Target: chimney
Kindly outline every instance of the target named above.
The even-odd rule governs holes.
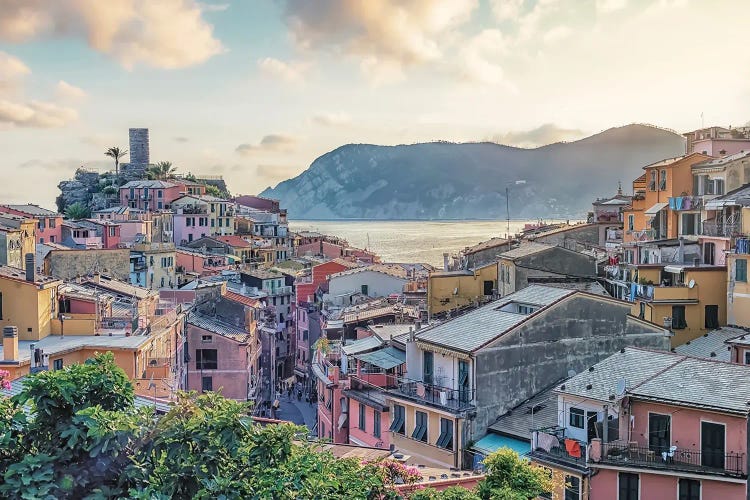
[[[16,326],[5,326],[3,329],[3,360],[7,362],[10,361],[19,361],[18,348],[18,330]]]
[[[449,253],[443,253],[444,271],[449,271]]]
[[[25,269],[26,281],[31,282],[35,282],[35,255],[32,253],[27,253],[25,256]]]

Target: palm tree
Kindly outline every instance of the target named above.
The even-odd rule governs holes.
[[[75,203],[65,208],[65,215],[68,219],[75,220],[83,219],[89,217],[90,213],[89,208],[80,202]]]
[[[114,159],[115,165],[115,172],[117,176],[119,172],[119,164],[120,158],[124,157],[128,152],[127,150],[122,150],[118,147],[114,146],[116,147],[111,147],[105,151],[105,155],[110,157]]]
[[[149,179],[158,180],[166,180],[174,177],[175,169],[170,161],[163,161],[154,165],[150,165],[147,170],[147,175]]]

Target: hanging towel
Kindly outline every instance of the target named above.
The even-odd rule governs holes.
[[[635,301],[637,294],[638,285],[635,283],[631,283],[631,301]]]
[[[565,448],[568,453],[571,457],[580,458],[581,456],[581,447],[579,442],[575,440],[571,439],[565,439],[564,444],[565,442]]]
[[[683,209],[686,210],[690,210],[692,207],[693,206],[691,197],[685,197],[683,200]]]
[[[553,435],[542,432],[537,433],[537,444],[538,448],[544,449],[547,453],[552,449],[560,446],[559,440]]]
[[[676,209],[678,210],[682,210],[683,208],[683,202],[684,198],[683,197],[679,197],[677,198],[676,199]]]

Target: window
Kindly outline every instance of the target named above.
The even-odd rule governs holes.
[[[53,369],[55,370],[59,370],[63,369],[63,359],[55,359],[53,362]]]
[[[735,270],[735,280],[741,282],[747,282],[747,259],[736,259]]]
[[[116,228],[115,226],[111,226],[108,228],[109,232],[109,236],[112,237],[116,236]]]
[[[679,481],[679,487],[678,500],[700,500],[701,481],[697,480],[680,478]]]
[[[427,413],[419,411],[415,411],[415,427],[411,437],[416,440],[427,442]]]
[[[580,478],[576,476],[565,475],[565,493],[564,500],[580,500]]]
[[[467,402],[470,400],[469,375],[469,366],[467,361],[463,360],[459,360],[458,365],[459,398],[459,401],[463,402]]]
[[[381,437],[381,413],[378,411],[374,411],[373,430],[373,436],[379,438]]]
[[[213,338],[213,336],[211,335],[202,335],[201,339],[202,343],[211,343]]]
[[[618,476],[618,489],[619,491],[618,500],[639,500],[639,474],[620,472]]]
[[[215,226],[215,219],[212,218],[210,221],[212,223],[210,224],[212,228],[213,227]]]
[[[219,218],[218,221],[218,227],[223,227],[223,219]]]
[[[212,377],[210,376],[203,376],[202,379],[202,391],[206,392],[207,391],[213,391]]]
[[[158,209],[162,209],[163,207],[163,202],[159,201],[157,204]]]
[[[390,432],[394,432],[405,436],[405,407],[400,405],[394,405],[393,419],[391,425],[389,429]]]
[[[440,418],[440,424],[441,432],[436,443],[438,447],[450,450],[453,450],[453,421],[449,419]]]
[[[157,193],[157,197],[159,198],[163,198],[163,190],[158,190]]]
[[[745,351],[745,363],[746,365],[750,365],[750,351]]]
[[[710,242],[705,242],[703,248],[703,260],[704,264],[710,265],[714,265],[715,261],[715,244]]]
[[[359,413],[358,428],[363,431],[366,431],[366,408],[364,404],[363,403],[359,403]]]
[[[656,170],[651,170],[650,173],[649,187],[647,188],[651,191],[656,191],[656,174],[657,176]]]
[[[361,294],[364,295],[368,295],[369,289],[368,285],[364,284],[362,285],[361,286]]]
[[[681,234],[686,235],[697,235],[699,231],[700,223],[700,214],[686,213],[682,214],[681,229]]]
[[[635,215],[632,214],[628,215],[628,229],[629,231],[633,231],[634,229],[634,216]]]
[[[701,466],[722,469],[723,469],[725,464],[725,425],[703,421],[701,423]]]
[[[423,351],[423,380],[425,384],[433,384],[434,360],[434,354],[429,351]]]
[[[705,328],[714,329],[719,328],[719,317],[718,319],[719,311],[719,305],[705,305]]]
[[[645,302],[641,301],[639,304],[639,318],[641,319],[645,319],[645,314],[646,306]]]
[[[4,319],[3,318],[3,299],[1,291],[0,293],[0,320]]]
[[[196,349],[196,369],[217,369],[217,349]]]
[[[585,418],[584,415],[584,410],[579,408],[572,407],[570,408],[569,425],[572,427],[582,429],[584,428],[584,422]]]
[[[683,329],[687,328],[686,318],[685,313],[685,305],[673,305],[672,308],[672,329]]]
[[[667,172],[666,170],[661,170],[660,173],[659,191],[664,191],[666,190]]]
[[[56,226],[56,222],[54,218],[50,218],[48,222],[48,226],[51,228],[55,228]]]
[[[541,466],[541,467],[545,472],[549,480],[552,481],[553,477],[553,472],[551,468]],[[551,500],[552,498],[552,492],[550,491],[547,491],[540,493],[539,498],[541,498]]]
[[[658,456],[663,452],[669,450],[671,443],[671,416],[662,414],[649,413],[648,418],[648,426],[649,450],[653,451]]]

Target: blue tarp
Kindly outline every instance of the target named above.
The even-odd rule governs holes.
[[[506,447],[516,451],[521,457],[531,451],[530,443],[525,441],[492,433],[489,433],[476,442],[472,448],[485,456],[501,448]]]

